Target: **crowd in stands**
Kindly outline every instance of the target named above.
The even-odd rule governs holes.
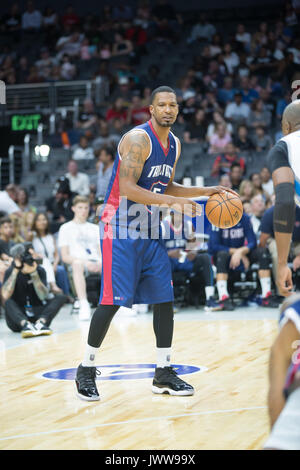
[[[282,135],[280,125],[282,113],[291,99],[292,82],[298,78],[300,63],[299,14],[288,1],[274,22],[235,24],[232,32],[223,35],[222,24],[209,21],[209,14],[200,13],[187,27],[182,16],[169,1],[159,0],[155,3],[141,0],[135,9],[127,5],[105,6],[97,13],[83,17],[70,5],[61,16],[51,6],[41,13],[30,0],[22,13],[16,2],[1,20],[0,35],[11,38],[10,44],[0,48],[0,79],[9,84],[78,80],[83,64],[96,63],[96,70],[89,79],[104,76],[109,84],[108,101],[98,107],[90,97],[83,100],[76,124],[68,116],[59,122],[57,135],[51,138],[52,146],[70,149],[70,161],[53,189],[53,193],[45,202],[45,212],[30,206],[27,189],[10,185],[0,193],[0,208],[6,222],[0,224],[0,273],[3,281],[5,269],[10,261],[9,244],[30,240],[36,253],[50,261],[45,267],[50,280],[49,286],[53,294],[61,292],[71,299],[70,272],[75,286],[73,292],[81,302],[81,316],[87,318],[89,313],[84,275],[95,272],[94,243],[78,261],[72,250],[66,250],[67,228],[79,225],[84,229],[80,236],[83,241],[86,233],[92,234],[90,223],[95,224],[97,211],[104,198],[111,174],[117,145],[122,135],[134,126],[144,123],[150,118],[149,109],[151,91],[164,83],[159,62],[150,63],[146,73],[140,73],[139,65],[144,56],[151,56],[151,49],[167,44],[176,50],[177,45],[184,43],[187,50],[192,51],[192,63],[182,62],[173,81],[179,105],[179,114],[173,130],[185,147],[194,143],[210,162],[212,182],[239,191],[244,207],[244,215],[240,226],[228,231],[213,230],[205,249],[182,260],[182,248],[171,251],[172,263],[182,270],[185,261],[188,274],[199,273],[208,259],[216,269],[217,293],[214,304],[211,279],[205,278],[207,309],[232,309],[227,287],[228,273],[233,270],[248,270],[250,263],[257,263],[263,306],[278,306],[274,282],[276,251],[272,229],[268,223],[274,202],[273,185],[268,167],[248,173],[248,155],[258,154],[263,162],[269,150]],[[28,56],[22,49],[23,39],[34,38],[40,48]],[[294,271],[300,268],[300,254],[296,247],[291,253]],[[90,161],[93,175],[77,170],[80,161]],[[198,258],[205,252],[208,256]]]

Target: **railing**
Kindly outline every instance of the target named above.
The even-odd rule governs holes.
[[[96,105],[100,105],[104,102],[108,95],[108,84],[106,80],[98,76],[95,80],[64,81],[34,84],[10,85],[6,85],[6,108],[5,112],[9,115],[17,112],[19,113],[42,112],[47,114],[56,112],[62,110],[74,110],[74,100],[76,99],[80,102],[87,98],[92,98]]]

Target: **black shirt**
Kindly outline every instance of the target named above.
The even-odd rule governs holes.
[[[10,250],[15,244],[14,242],[10,240],[7,242],[1,239],[0,240],[0,257],[3,253],[5,254],[9,256],[10,256]]]
[[[14,300],[22,309],[26,304],[26,297],[28,297],[30,301],[32,306],[40,306],[44,304],[37,295],[30,275],[19,272],[17,276],[15,287],[14,291],[10,299]],[[37,271],[41,280],[46,287],[47,285],[47,281],[45,269],[38,265]],[[14,266],[10,266],[6,271],[4,277],[4,284],[12,272]]]
[[[274,146],[268,153],[267,162],[270,172],[272,173],[277,169],[281,167],[290,167],[290,165],[288,157],[288,153],[287,144],[283,141],[279,140]]]

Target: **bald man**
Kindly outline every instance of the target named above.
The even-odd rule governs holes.
[[[276,198],[273,222],[278,255],[277,278],[277,283],[279,294],[285,296],[289,296],[293,290],[292,274],[287,264],[295,218],[295,200],[300,206],[300,100],[295,100],[288,105],[285,109],[282,118],[282,130],[284,137],[280,139],[270,151],[268,157],[268,161],[273,180]]]

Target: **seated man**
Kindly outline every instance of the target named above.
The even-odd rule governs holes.
[[[211,259],[207,251],[207,243],[197,243],[192,222],[191,220],[186,220],[179,214],[174,215],[173,211],[171,215],[167,216],[161,223],[162,229],[162,234],[171,264],[172,272],[184,272],[188,275],[195,276],[199,276],[204,285],[205,289],[206,302],[205,307],[205,311],[213,311],[221,309],[219,304],[215,302],[213,298],[215,289],[214,286],[214,278],[211,263]]]
[[[27,244],[17,244],[9,251],[14,260],[11,265],[6,271],[4,277],[4,282],[2,286],[1,291],[5,312],[5,317],[7,325],[13,332],[20,332],[23,338],[43,335],[49,335],[53,332],[50,328],[51,322],[67,299],[65,295],[57,295],[50,299],[48,297],[49,291],[47,285],[46,272],[33,258],[33,249]]]
[[[249,215],[244,213],[239,223],[234,227],[227,229],[220,229],[211,225],[209,244],[209,252],[213,255],[215,265],[217,269],[216,283],[219,296],[219,300],[223,310],[233,310],[234,306],[227,289],[227,282],[229,273],[236,270],[240,271],[247,270],[251,263],[258,263],[259,267],[258,273],[262,292],[262,307],[278,308],[278,304],[271,294],[271,273],[269,267],[271,260],[269,252],[266,248],[257,248],[256,236],[251,223]]]
[[[89,200],[83,196],[76,196],[73,201],[72,209],[74,216],[72,220],[62,225],[59,230],[58,237],[58,246],[61,253],[62,261],[68,265],[68,268],[72,273],[76,294],[79,300],[80,305],[79,316],[79,320],[89,320],[91,311],[87,296],[85,277],[90,273],[99,273],[99,278],[102,266],[98,226],[87,221],[89,213]]]
[[[300,450],[300,415],[299,411],[300,387],[300,294],[294,294],[287,298],[281,308],[281,313],[279,323],[280,330],[272,346],[269,363],[269,382],[268,405],[271,430],[270,436],[264,446],[264,450]]]
[[[277,265],[278,263],[277,248],[275,240],[273,225],[273,220],[274,206],[267,209],[262,218],[260,229],[260,236],[259,247],[267,247],[271,255],[272,261],[272,270],[274,279],[276,282]],[[289,260],[293,262],[293,272],[297,271],[300,267],[300,208],[296,205],[295,212],[296,210],[295,218],[295,222],[292,237],[291,250],[290,248]]]

